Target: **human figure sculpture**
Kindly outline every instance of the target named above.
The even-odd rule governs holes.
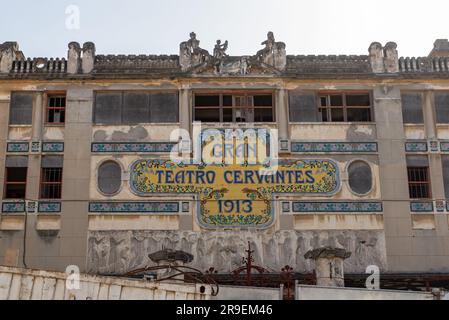
[[[285,43],[281,42],[276,42],[273,32],[269,31],[267,35],[267,40],[266,40],[260,44],[265,45],[265,47],[257,52],[256,56],[259,61],[272,66],[281,70],[285,69],[286,63],[286,58]]]
[[[200,65],[207,62],[209,60],[210,56],[208,51],[203,49],[199,46],[200,42],[196,37],[196,33],[192,32],[191,31],[189,40],[180,44],[180,63],[183,70],[187,70],[192,67]]]

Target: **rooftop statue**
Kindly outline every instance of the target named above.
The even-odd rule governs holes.
[[[181,43],[180,46],[180,62],[182,70],[185,71],[193,67],[197,67],[207,63],[210,59],[210,55],[207,50],[203,49],[199,46],[200,42],[196,37],[196,33],[192,32],[191,31],[189,40]]]
[[[214,50],[214,55],[213,53],[214,61],[214,65],[216,72],[220,72],[221,66],[223,63],[223,59],[228,55],[225,53],[228,47],[228,41],[224,41],[226,42],[223,44],[221,44],[221,40],[217,40]]]
[[[259,61],[263,63],[274,67],[280,70],[285,69],[286,63],[286,47],[285,43],[281,42],[276,42],[273,32],[269,31],[267,35],[267,40],[266,40],[260,44],[266,47],[257,52],[256,56]]]

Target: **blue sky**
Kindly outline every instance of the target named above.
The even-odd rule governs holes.
[[[85,42],[90,41],[96,42],[97,54],[178,54],[179,43],[188,39],[189,31],[195,31],[202,47],[211,52],[216,39],[229,40],[228,55],[253,54],[261,48],[260,43],[265,40],[267,31],[273,31],[277,40],[287,43],[287,54],[365,54],[372,41],[396,41],[400,56],[420,56],[429,54],[436,38],[449,38],[449,0],[410,1],[394,0],[307,0],[207,0],[40,0],[4,1],[0,26],[0,42],[17,41],[27,57],[65,57],[69,41]],[[66,28],[66,7],[74,4],[80,9],[80,30],[70,30]]]

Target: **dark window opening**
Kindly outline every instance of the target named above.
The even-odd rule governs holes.
[[[321,121],[326,122],[372,122],[372,116],[371,99],[370,94],[366,93],[360,94],[354,94],[344,93],[339,95],[333,94],[321,95],[319,99],[320,104],[319,111],[321,114]]]
[[[62,168],[42,168],[41,174],[40,193],[40,199],[61,199],[62,183]]]
[[[64,124],[65,122],[66,97],[63,95],[49,95],[47,100],[46,117],[46,122],[49,124]]]
[[[409,190],[409,194],[411,199],[427,199],[431,198],[431,190],[429,174],[429,167],[407,167],[408,176]]]
[[[26,167],[7,167],[5,175],[6,179],[5,184],[5,188],[4,199],[25,199],[26,193],[27,169]]]
[[[235,95],[225,94],[214,95],[206,94],[195,94],[194,103],[194,121],[211,122],[234,122],[238,123],[249,122],[274,122],[273,94],[260,94],[256,95],[246,94]]]

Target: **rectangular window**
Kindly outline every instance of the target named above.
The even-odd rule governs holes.
[[[110,92],[97,92],[95,96],[95,102],[93,120],[95,124],[114,125],[130,125],[144,123],[175,123],[179,121],[179,109],[178,94],[173,92],[156,93],[142,92],[130,92],[112,91]]]
[[[442,155],[442,160],[443,178],[444,184],[445,198],[448,199],[449,199],[449,155]]]
[[[273,94],[246,94],[195,94],[194,99],[194,120],[205,122],[233,122],[237,123],[266,122],[274,122],[274,117]]]
[[[46,124],[54,124],[56,125],[65,123],[65,117],[66,99],[66,95],[47,95],[46,120]]]
[[[409,195],[411,199],[427,199],[431,198],[431,187],[429,167],[428,157],[423,155],[419,155],[415,156],[406,156],[409,188]]]
[[[449,92],[435,92],[435,101],[436,119],[437,123],[442,123],[449,124]]]
[[[422,93],[405,93],[401,95],[402,105],[403,122],[406,124],[424,124],[423,111],[423,97]]]
[[[369,93],[331,93],[329,94],[320,94],[319,99],[319,111],[321,114],[321,121],[326,122],[372,122],[372,116],[371,97]]]
[[[63,160],[63,156],[43,156],[41,166],[40,193],[40,199],[61,199],[62,184]]]
[[[5,176],[4,199],[25,199],[26,193],[27,172],[28,162],[28,158],[25,156],[7,156],[6,161]]]
[[[316,122],[321,121],[322,117],[317,106],[316,97],[314,93],[289,92],[289,114],[291,122]]]
[[[33,93],[29,92],[13,92],[11,95],[10,107],[9,122],[10,125],[31,125],[32,123],[33,97]]]

